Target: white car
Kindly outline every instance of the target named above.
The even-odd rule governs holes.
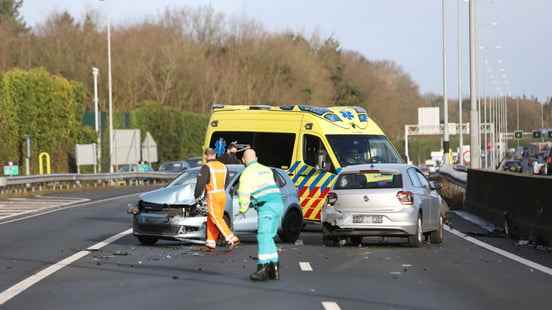
[[[448,207],[438,192],[436,184],[429,182],[420,170],[415,166],[404,164],[371,164],[345,167],[338,176],[335,186],[328,196],[328,203],[324,208],[321,216],[323,231],[323,240],[325,245],[332,246],[341,240],[348,239],[355,245],[361,243],[363,237],[372,236],[381,236],[404,237],[408,239],[408,243],[414,247],[420,247],[423,243],[426,236],[434,243],[441,243],[443,239],[443,227]]]

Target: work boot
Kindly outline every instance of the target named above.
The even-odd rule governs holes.
[[[240,240],[236,237],[234,237],[228,242],[227,243],[227,247],[226,251],[228,252],[232,251],[235,248],[240,244]]]
[[[273,263],[275,262],[271,262],[269,265],[269,271],[270,271],[269,275],[271,280],[278,280],[280,279],[279,268],[279,262]]]
[[[255,281],[267,281],[270,277],[270,269],[269,264],[258,264],[257,267],[257,271],[251,274],[250,276],[250,280]]]

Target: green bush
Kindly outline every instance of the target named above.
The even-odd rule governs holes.
[[[201,151],[209,117],[208,115],[177,111],[176,109],[164,106],[152,101],[148,101],[143,103],[137,108],[130,113],[130,127],[141,129],[142,136],[145,136],[146,132],[150,132],[158,146],[159,161],[178,160],[201,154]]]
[[[17,117],[15,104],[7,94],[9,93],[8,85],[5,81],[2,75],[0,75],[0,149],[0,162],[7,161],[19,162],[18,141],[19,136],[18,131]]]
[[[70,154],[74,152],[75,143],[93,141],[93,134],[81,125],[80,119],[84,109],[84,87],[79,83],[69,81],[59,76],[51,75],[44,69],[40,69],[24,70],[16,69],[6,72],[2,77],[2,89],[0,101],[3,107],[8,109],[9,113],[5,113],[3,109],[0,118],[0,126],[10,127],[9,122],[5,126],[3,119],[15,120],[17,125],[15,131],[11,128],[8,145],[16,144],[15,151],[20,150],[24,135],[30,135],[32,140],[32,152],[31,165],[33,173],[38,173],[38,154],[42,152],[50,153],[52,160],[52,167],[54,172],[66,172],[70,170]],[[0,158],[7,156],[12,156],[13,150],[6,154],[0,153]]]

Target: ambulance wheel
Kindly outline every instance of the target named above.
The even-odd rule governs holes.
[[[295,243],[299,237],[303,227],[303,215],[298,209],[294,208],[290,208],[285,215],[282,221],[282,228],[279,233],[279,237],[281,241],[288,243]]]
[[[139,241],[142,245],[145,245],[150,246],[155,244],[158,240],[158,238],[149,236],[136,236]]]

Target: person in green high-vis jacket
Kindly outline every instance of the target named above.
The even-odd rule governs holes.
[[[242,160],[246,166],[240,177],[238,192],[240,208],[240,213],[245,214],[250,206],[257,208],[258,218],[258,226],[257,230],[258,250],[257,271],[250,275],[250,279],[254,281],[279,280],[279,261],[278,250],[274,239],[280,224],[284,207],[282,197],[278,186],[275,181],[272,169],[258,163],[255,151],[253,149],[249,149],[244,152]]]

